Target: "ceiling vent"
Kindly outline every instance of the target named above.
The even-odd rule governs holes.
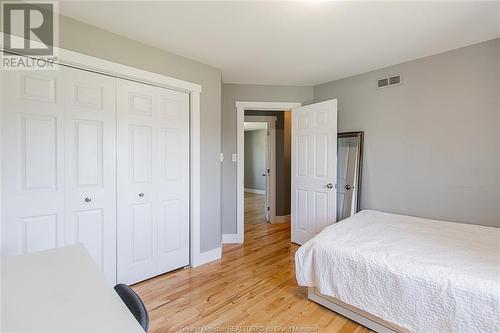
[[[397,75],[389,77],[389,85],[397,85],[401,84],[401,77],[400,75]]]
[[[401,75],[393,75],[391,76],[377,79],[377,88],[383,88],[396,85],[400,85],[402,81],[401,80]]]
[[[383,88],[388,86],[389,84],[389,79],[387,78],[380,78],[382,79],[378,79],[377,84],[377,88]]]

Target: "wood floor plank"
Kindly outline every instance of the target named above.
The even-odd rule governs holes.
[[[290,224],[286,223],[273,225],[265,223],[263,212],[263,196],[245,193],[246,205],[245,226],[245,244],[224,244],[222,259],[196,268],[182,269],[156,277],[132,286],[144,301],[150,316],[150,333],[183,331],[201,332],[203,327],[220,331],[233,332],[239,331],[256,332],[277,329],[296,328],[295,332],[370,333],[370,330],[309,300],[306,288],[298,286],[295,279],[294,256],[298,246],[290,242]]]

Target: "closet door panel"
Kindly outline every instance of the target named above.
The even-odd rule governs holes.
[[[1,100],[2,148],[2,254],[7,255],[23,254],[52,248],[64,245],[64,113],[62,97],[62,76],[60,71],[4,71],[1,76],[2,82]]]
[[[158,270],[163,273],[189,264],[189,98],[188,94],[159,89],[160,112],[158,122],[159,129],[160,169],[158,184],[158,199],[160,205],[158,223]]]
[[[21,253],[25,254],[54,248],[58,246],[58,228],[61,228],[58,224],[58,214],[51,214],[49,215],[37,215],[29,217],[25,217],[21,218],[21,225],[19,225],[19,229]]]
[[[21,114],[20,119],[21,127],[20,131],[21,157],[22,177],[23,189],[28,191],[33,190],[55,190],[57,186],[57,118],[52,116],[41,116],[37,115]]]
[[[152,126],[138,125],[129,125],[129,138],[130,142],[129,153],[130,158],[129,160],[131,169],[130,172],[131,182],[134,184],[145,184],[152,184],[152,142],[153,130]]]
[[[154,235],[153,224],[153,204],[149,202],[131,205],[130,215],[132,228],[131,232],[133,236],[132,243],[132,265],[139,264],[144,261],[150,261],[154,259],[154,250],[152,247]]]
[[[74,139],[73,145],[74,159],[74,180],[75,186],[80,188],[87,187],[99,188],[103,186],[103,179],[104,167],[103,162],[104,156],[103,152],[104,148],[103,135],[103,121],[95,120],[85,120],[77,119],[73,121],[74,128],[69,131],[73,131]]]
[[[149,278],[157,274],[157,213],[158,207],[155,180],[159,157],[154,143],[157,130],[153,115],[157,113],[158,105],[156,97],[156,88],[124,80],[117,79],[118,142],[118,167],[117,171],[118,185],[117,192],[118,204],[118,244],[118,282],[130,284]]]
[[[74,242],[78,244],[83,244],[89,253],[93,258],[100,269],[104,271],[106,264],[106,260],[105,255],[108,255],[107,251],[104,247],[108,245],[109,239],[104,239],[104,215],[103,209],[95,209],[91,210],[86,210],[73,212],[74,221],[69,221],[74,223]]]
[[[107,76],[66,67],[63,68],[64,86],[66,133],[65,137],[66,165],[65,172],[66,182],[66,231],[65,236],[67,244],[83,244],[111,283],[116,283],[116,119],[115,96],[115,79]]]

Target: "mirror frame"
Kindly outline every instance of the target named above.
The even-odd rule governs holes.
[[[358,138],[359,145],[358,154],[358,162],[356,174],[356,179],[358,180],[357,185],[357,193],[355,198],[356,202],[356,213],[360,211],[360,207],[362,182],[362,172],[363,162],[364,140],[364,131],[351,131],[347,132],[337,132],[337,138]]]

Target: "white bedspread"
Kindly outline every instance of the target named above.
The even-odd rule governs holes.
[[[322,232],[299,248],[295,256],[297,281],[301,286],[316,287],[323,294],[333,297],[414,332],[459,332],[463,333],[500,332],[500,228],[478,226],[390,214],[369,210],[365,210],[345,220],[325,228]]]

